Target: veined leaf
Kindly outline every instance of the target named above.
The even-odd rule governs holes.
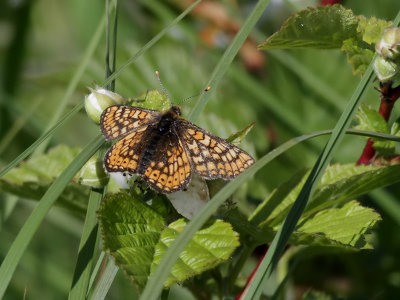
[[[400,175],[400,165],[384,166],[357,166],[353,164],[342,165],[336,164],[328,167],[307,207],[299,224],[303,226],[307,220],[315,219],[316,220],[329,219],[331,214],[336,217],[346,211],[353,212],[352,208],[358,210],[364,209],[358,204],[346,204],[347,201],[351,200],[376,188],[385,186],[399,181]],[[255,213],[248,219],[255,224],[259,224],[260,230],[264,231],[265,239],[271,237],[278,230],[304,183],[305,174],[303,177],[297,175],[287,183],[280,187],[258,207]],[[374,212],[366,210],[361,213],[368,215],[365,220],[369,218],[374,222],[367,223],[360,219],[358,214],[347,213],[348,222],[353,222],[351,226],[346,222],[347,226],[354,227],[357,223],[360,234],[355,241],[347,239],[340,227],[334,226],[327,231],[322,226],[315,232],[299,230],[300,227],[293,233],[292,243],[303,244],[332,245],[365,248],[370,247],[362,235],[376,223],[381,218]],[[259,240],[263,235],[254,230],[253,237]],[[331,207],[345,205],[337,211]],[[283,187],[290,187],[290,194]],[[270,240],[263,240],[264,243]]]
[[[318,243],[318,235],[332,242],[332,244],[344,245],[361,249],[366,248],[373,248],[365,239],[364,234],[374,226],[376,222],[381,220],[381,216],[372,209],[361,206],[357,201],[350,201],[340,208],[332,208],[323,210],[312,216],[300,219],[296,232],[303,233],[310,239],[312,240],[312,244]],[[296,233],[293,237],[296,238]]]
[[[105,250],[113,256],[117,265],[122,268],[139,288],[143,287],[170,245],[175,239],[179,232],[183,230],[186,225],[185,219],[180,219],[166,226],[163,216],[142,201],[124,193],[109,196],[99,210],[99,219],[103,237]],[[181,282],[190,277],[201,273],[228,259],[232,253],[239,245],[237,233],[233,231],[230,224],[217,220],[196,233],[181,255],[179,260],[172,270],[164,285],[167,287],[176,282]]]
[[[385,133],[389,133],[389,129],[387,123],[381,115],[375,110],[366,105],[361,105],[356,115],[359,123],[354,129],[376,132]],[[386,155],[390,155],[394,153],[395,147],[395,143],[392,141],[384,140],[376,138],[373,138],[374,143],[373,147],[381,154]]]
[[[341,48],[343,41],[356,36],[358,22],[357,18],[350,9],[346,9],[340,5],[334,5],[332,6],[322,6],[315,8],[308,8],[293,15],[284,23],[280,30],[267,39],[259,48],[264,50],[273,49],[304,48],[330,49]]]
[[[60,145],[49,150],[48,153],[35,156],[29,159],[18,167],[13,169],[0,179],[0,189],[7,192],[23,197],[37,200],[41,198],[51,184],[72,161],[77,156],[80,151],[79,147],[71,148],[65,145]],[[89,190],[81,185],[73,182],[71,182],[60,196],[59,203],[63,205],[83,212],[86,208]]]
[[[369,44],[374,44],[378,42],[382,37],[384,30],[388,27],[392,25],[391,21],[382,20],[375,17],[366,18],[366,17],[361,15],[359,16],[358,17],[358,24],[357,31],[361,33],[362,37],[362,40]]]
[[[188,278],[201,273],[214,267],[220,263],[227,260],[233,252],[239,245],[238,234],[232,230],[232,226],[220,220],[215,220],[213,224],[197,232],[181,254],[177,262],[172,269],[171,273],[164,284],[166,288],[177,282],[182,282]],[[174,242],[177,235],[183,230],[187,223],[184,219],[179,219],[168,226],[163,232],[159,243],[157,244],[153,263],[151,270],[155,269],[170,245]]]
[[[344,43],[340,49],[346,53],[348,60],[348,62],[352,65],[353,69],[353,74],[364,74],[368,66],[372,60],[374,55],[374,51],[368,47],[365,43],[357,38],[350,38],[342,42]]]

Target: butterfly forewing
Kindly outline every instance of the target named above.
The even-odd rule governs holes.
[[[186,120],[181,119],[182,125],[178,126],[179,134],[181,138],[190,159],[193,171],[203,177],[210,179],[222,178],[223,179],[231,179],[238,175],[254,163],[254,159],[243,150],[229,142],[214,135]]]
[[[161,111],[152,110],[129,106],[121,105],[115,105],[107,108],[102,114],[100,120],[100,124],[102,132],[106,139],[111,141],[119,138],[128,134],[132,131],[137,130],[142,127],[157,122],[161,114]]]

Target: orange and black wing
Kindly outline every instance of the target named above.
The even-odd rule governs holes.
[[[174,131],[172,131],[161,135],[156,147],[150,157],[143,157],[147,155],[145,154],[142,158],[141,164],[146,166],[139,171],[139,175],[155,190],[161,193],[170,193],[179,191],[187,187],[191,177],[191,172],[189,159],[182,143]],[[150,148],[152,145],[148,145]]]
[[[107,152],[104,159],[104,166],[108,172],[122,172],[127,171],[131,173],[136,173],[139,165],[139,160],[143,152],[146,145],[146,141],[145,137],[148,126],[143,126],[138,129],[130,133],[124,137],[112,146]]]
[[[104,110],[101,116],[100,120],[100,124],[101,130],[106,139],[110,141],[114,140],[127,135],[133,131],[138,130],[151,124],[157,123],[161,114],[160,111],[145,109],[137,107],[128,106],[122,105],[116,105],[108,107]]]
[[[238,147],[223,139],[210,133],[203,129],[184,119],[179,119],[180,125],[176,127],[180,130],[178,134],[185,148],[192,166],[192,170],[197,174],[207,179],[214,179],[221,178],[227,180],[233,179],[233,178],[241,173],[255,162],[253,158],[247,153]]]

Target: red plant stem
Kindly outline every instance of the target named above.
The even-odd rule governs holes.
[[[261,263],[268,251],[269,247],[268,247],[266,251],[262,257],[259,260],[256,267],[254,269],[249,277],[248,278],[245,287],[241,293],[237,295],[235,299],[237,300],[241,300],[244,295],[248,289],[250,284],[252,281],[254,277],[254,276],[258,269]]]
[[[381,83],[379,90],[381,94],[381,101],[379,109],[379,114],[387,121],[389,120],[391,113],[395,103],[400,97],[400,85],[392,89],[392,83],[390,82],[388,83]],[[374,156],[375,154],[375,150],[373,147],[374,142],[369,138],[363,151],[361,155],[356,164],[358,165],[365,164],[369,164]]]
[[[341,2],[341,0],[321,0],[320,3],[320,5],[324,6],[327,5],[332,5],[337,4]]]

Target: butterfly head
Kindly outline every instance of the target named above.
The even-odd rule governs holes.
[[[181,107],[179,106],[172,106],[170,110],[179,116],[181,116]]]

